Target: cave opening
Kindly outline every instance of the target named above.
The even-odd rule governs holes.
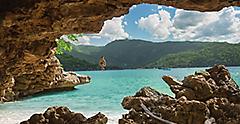
[[[89,63],[81,60],[77,67],[86,66],[85,70],[94,70],[97,65],[94,62],[97,58],[87,58],[92,54],[98,57],[105,54],[107,52],[112,54],[106,57],[108,63],[117,63],[116,65],[112,64],[112,69],[135,68],[143,68],[146,64],[146,68],[160,68],[160,71],[169,71],[167,64],[177,64],[172,67],[177,67],[213,65],[213,63],[228,64],[232,66],[238,65],[239,47],[238,43],[239,39],[239,7],[228,7],[233,5],[240,6],[240,2],[236,1],[205,1],[201,3],[191,0],[185,0],[179,3],[173,0],[167,1],[163,0],[159,1],[143,1],[151,4],[139,4],[139,1],[109,1],[97,2],[94,0],[80,0],[60,1],[54,0],[50,1],[40,0],[35,1],[29,0],[25,0],[18,5],[19,1],[13,4],[4,0],[0,1],[0,64],[0,102],[8,102],[18,100],[24,97],[49,90],[72,88],[81,83],[89,82],[91,77],[78,75],[72,72],[65,74],[59,61],[55,56],[56,38],[64,38],[63,34],[70,34],[65,37],[78,41],[72,43],[80,44],[80,48],[74,49],[65,44],[62,45],[71,52],[80,52],[81,56],[75,58],[88,59],[94,63]],[[70,95],[68,91],[63,97],[58,94],[54,95],[37,97],[23,102],[6,103],[0,113],[0,123],[6,124],[6,118],[10,118],[11,123],[16,123],[25,119],[35,112],[51,105],[66,105],[75,109],[79,108],[79,104],[88,111],[92,111],[99,110],[103,108],[107,109],[113,107],[115,111],[120,109],[115,106],[111,106],[107,103],[114,103],[120,105],[120,101],[107,101],[111,98],[119,100],[124,97],[121,93],[133,94],[130,90],[136,91],[139,87],[118,83],[120,84],[110,90],[105,90],[109,88],[101,85],[97,89],[95,86],[87,85],[79,90],[74,90]],[[159,74],[152,74],[152,76],[142,78],[147,73],[142,71],[140,76],[136,73],[137,80],[126,80],[126,78],[121,78],[122,82],[129,82],[134,84],[134,86],[140,86],[135,82],[142,82],[145,86],[151,78],[155,80],[151,84],[160,90],[155,81],[159,81]],[[171,53],[163,58],[153,57],[149,53],[159,54],[159,52],[150,46],[159,44],[161,46],[174,43],[164,51],[177,50],[176,54]],[[149,9],[141,9],[148,12],[141,13],[136,20],[126,19],[128,15],[123,15],[132,11],[138,11],[138,8],[151,8]],[[120,48],[114,47],[114,51],[101,50],[104,45],[108,48],[117,43],[123,43],[124,40],[129,40],[128,45],[124,45]],[[85,91],[74,105],[72,96],[78,97],[79,93],[75,91]],[[204,47],[198,41],[202,40],[208,49],[200,49],[199,46]],[[196,52],[188,51],[178,52],[185,49],[186,47],[192,50],[199,50]],[[174,45],[183,43],[182,49],[177,49]],[[123,75],[119,74],[114,77],[109,76],[110,81]],[[83,105],[84,101],[88,105],[92,105],[91,110]],[[233,67],[234,78],[238,79],[236,76],[238,72]],[[137,39],[141,39],[141,43],[136,41],[138,43],[131,45]],[[223,71],[223,75],[227,73],[224,67],[220,66]],[[162,91],[167,93],[171,90],[162,88]],[[188,75],[188,70],[181,70],[181,72]],[[132,78],[127,72],[123,77]],[[107,80],[99,80],[111,86]],[[216,57],[217,59],[206,61],[206,59]],[[218,43],[212,43],[207,41],[221,41]],[[111,96],[111,92],[115,93],[116,98]],[[78,61],[71,58],[67,58],[73,62]],[[205,58],[198,55],[210,55]],[[163,6],[153,5],[153,3],[168,6]],[[119,91],[121,85],[125,90]],[[99,40],[98,44],[91,39]],[[94,105],[94,99],[99,102]],[[181,9],[177,9],[169,6],[174,6]],[[183,76],[183,73],[174,76]],[[56,103],[58,101],[64,102],[60,104]],[[142,40],[153,41],[150,43]],[[130,64],[125,61],[130,59]],[[95,51],[101,51],[99,55]],[[116,57],[116,53],[122,56]],[[117,85],[118,81],[112,81]],[[194,44],[196,47],[188,46]],[[87,72],[81,72],[85,74],[90,74]],[[236,88],[234,82],[232,87]],[[101,101],[101,99],[107,99],[106,101]],[[126,59],[127,56],[134,56]],[[119,61],[118,58],[125,58]],[[185,40],[188,45],[184,45]],[[135,48],[140,48],[133,52]],[[104,111],[110,115],[109,111]],[[137,54],[142,56],[135,57]],[[80,99],[85,97],[87,100]],[[115,119],[120,117],[113,116]],[[188,10],[197,10],[195,11],[186,11]],[[216,11],[214,12],[205,12],[207,11]],[[78,38],[80,32],[85,34],[81,34]],[[118,41],[109,43],[114,40]],[[146,46],[151,47],[147,49]],[[102,91],[106,92],[104,95]],[[85,101],[92,101],[88,103]],[[134,46],[134,48],[128,46]]]
[[[240,10],[239,7],[226,7],[218,11],[210,12],[202,12],[175,8],[170,6],[166,6],[154,4],[140,4],[132,6],[127,14],[117,17],[105,21],[103,26],[99,33],[91,34],[72,34],[76,37],[73,39],[66,34],[59,39],[63,39],[67,42],[72,44],[73,52],[68,51],[63,55],[57,55],[64,65],[66,70],[98,70],[98,60],[101,55],[106,56],[110,65],[109,69],[149,68],[192,67],[205,67],[212,66],[215,64],[223,64],[231,66],[236,66],[239,64],[237,58],[237,51],[233,54],[220,52],[231,49],[232,44],[239,44],[239,28],[240,24],[239,17]],[[215,55],[214,59],[205,62],[201,62],[200,59],[205,59],[209,57],[213,58],[213,56],[203,52],[204,50],[209,51]],[[167,48],[165,49],[160,47],[156,48],[152,46],[163,46]],[[212,50],[217,48],[221,47],[218,52]],[[185,57],[187,56],[193,56],[194,59]],[[222,55],[230,57],[221,58]],[[184,62],[186,60],[180,58],[186,58],[188,62]],[[225,46],[230,48],[221,48]],[[119,44],[119,48],[115,46]],[[164,55],[160,53],[164,51]],[[185,63],[183,64],[175,64],[177,63]],[[168,49],[175,49],[171,51]],[[118,44],[117,41],[121,41]]]

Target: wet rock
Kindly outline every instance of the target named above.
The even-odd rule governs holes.
[[[80,113],[75,113],[71,111],[66,107],[50,107],[42,114],[35,114],[33,115],[26,121],[21,122],[20,124],[106,124],[108,120],[108,118],[104,115],[101,113],[99,113],[94,116],[90,118],[86,118],[85,116]]]
[[[129,113],[124,115],[119,121],[120,124],[135,124],[143,123],[150,124],[154,123],[159,124],[173,123],[186,124],[216,124],[239,124],[240,120],[240,106],[239,97],[240,91],[237,85],[233,79],[225,66],[221,65],[217,65],[212,68],[208,69],[205,71],[197,72],[193,75],[186,76],[183,81],[178,81],[172,77],[168,76],[164,76],[163,80],[168,84],[175,95],[175,98],[160,93],[153,89],[149,87],[144,87],[133,96],[129,96],[124,98],[122,102],[123,108],[129,110]]]

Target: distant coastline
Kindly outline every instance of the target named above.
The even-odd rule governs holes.
[[[211,42],[189,41],[179,41],[157,42],[159,43],[141,40],[132,40],[126,39],[124,40],[119,40],[113,41],[106,45],[101,47],[97,46],[85,46],[81,45],[77,46],[73,45],[73,50],[57,56],[65,70],[77,71],[92,70],[98,70],[98,61],[100,56],[105,56],[107,63],[107,70],[137,69],[138,68],[177,68],[200,67],[211,67],[217,64],[222,64],[228,66],[238,66],[240,63],[240,44],[232,44],[225,42]]]
[[[173,69],[180,68],[178,69],[193,68],[210,68],[210,66],[200,66],[198,67],[173,67],[165,69],[166,68],[108,68],[104,71],[111,70],[115,71],[122,70],[129,70],[144,69],[150,69],[148,70],[153,69],[164,70],[169,71],[166,69]],[[75,69],[71,70],[69,69],[65,69],[65,71],[103,71],[101,70],[97,68],[98,69]],[[235,68],[239,67],[240,69],[240,65],[230,65],[225,67],[230,68]]]

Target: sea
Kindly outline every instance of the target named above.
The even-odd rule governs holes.
[[[32,114],[39,113],[43,113],[48,107],[53,106],[67,106],[70,110],[75,112],[79,112],[83,114],[87,117],[90,117],[100,112],[104,114],[108,117],[108,124],[117,124],[122,115],[128,112],[122,108],[121,103],[124,97],[133,95],[143,87],[149,86],[155,89],[161,93],[167,94],[174,97],[174,95],[169,88],[169,86],[162,80],[162,76],[167,75],[173,76],[179,80],[183,80],[185,76],[192,74],[196,71],[204,70],[207,68],[174,68],[170,69],[145,69],[123,70],[117,70],[95,71],[79,71],[75,73],[91,76],[91,83],[77,86],[75,90],[70,91],[56,92],[52,92],[40,94],[33,96],[25,98],[23,100],[1,104],[0,105],[0,124],[18,124],[22,121],[29,119]],[[240,85],[240,67],[228,67],[229,71],[236,82]]]

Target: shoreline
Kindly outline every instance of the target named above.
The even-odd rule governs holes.
[[[125,68],[123,69],[107,69],[103,71],[107,71],[112,71],[127,70],[150,70],[154,69],[159,70],[163,70],[166,68]],[[211,68],[211,66],[201,66],[197,67],[199,66],[196,66],[192,67],[171,67],[169,68],[165,67],[168,69],[179,69],[194,68],[192,69],[197,68]],[[100,71],[102,71],[102,70],[97,69],[95,70],[64,70],[67,72],[72,72],[70,71],[78,72],[82,72],[93,71],[97,71],[95,72]],[[240,69],[240,65],[238,66],[225,66],[228,68],[238,68],[239,67]],[[168,71],[167,69],[166,71]]]
[[[24,110],[14,111],[8,111],[10,110],[2,111],[0,113],[0,123],[3,124],[18,124],[23,121],[28,119],[34,114],[42,113],[48,108],[42,108],[42,110],[28,110],[22,111]],[[108,117],[108,123],[106,124],[114,124],[118,123],[118,120],[123,116],[121,115],[125,113],[128,111],[124,110],[122,111],[98,111],[100,112]],[[88,118],[93,116],[97,114],[99,112],[97,111],[84,111],[72,109],[70,108],[71,111],[82,113],[84,116]]]
[[[132,71],[126,71],[118,73],[107,71],[105,73],[89,72],[94,78],[93,82],[88,85],[78,86],[76,90],[69,92],[64,92],[49,94],[28,99],[23,101],[19,101],[7,103],[0,106],[2,111],[0,115],[0,123],[3,124],[13,124],[17,123],[15,120],[19,121],[28,119],[33,114],[37,113],[41,113],[45,111],[47,107],[52,106],[68,106],[70,110],[75,112],[79,112],[84,114],[84,116],[89,117],[96,113],[101,112],[109,118],[108,124],[116,124],[121,117],[123,113],[128,113],[123,110],[121,105],[121,101],[125,96],[129,96],[134,95],[140,88],[138,87],[148,86],[148,85],[160,92],[169,95],[166,91],[170,88],[165,89],[161,86],[168,84],[162,82],[159,77],[166,74],[172,74],[172,76],[176,76],[181,78],[189,73],[191,74],[195,71],[198,71],[194,68],[190,69],[178,69],[169,71],[145,70],[140,69],[135,71],[140,73],[132,73]],[[232,76],[235,71],[239,72],[238,68],[229,68],[230,72],[232,71]],[[136,80],[132,80],[137,78],[135,77],[141,77]],[[237,78],[236,82],[239,82],[239,78]],[[131,88],[130,92],[127,91]],[[108,87],[112,85],[114,87]],[[176,73],[171,73],[174,71]],[[130,80],[125,80],[129,78]],[[135,75],[128,75],[133,74]]]

